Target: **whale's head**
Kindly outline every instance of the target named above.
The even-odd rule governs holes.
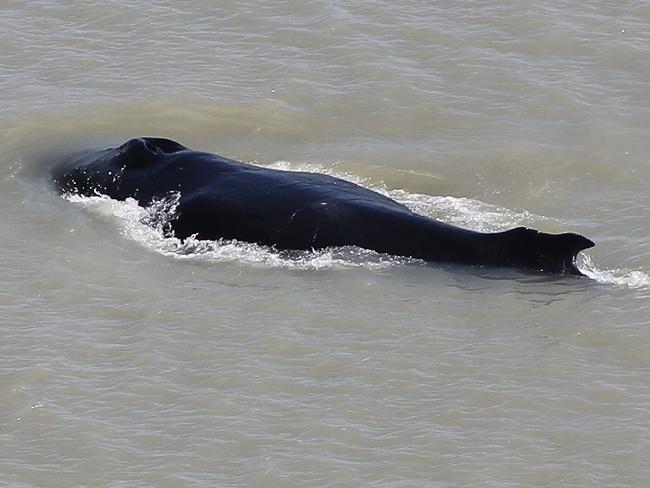
[[[113,148],[86,150],[75,154],[62,164],[54,168],[52,176],[58,190],[62,193],[78,194],[88,196],[103,194],[119,199],[138,196],[138,183],[152,177],[162,168],[169,163],[172,157],[189,149],[170,139],[146,137],[129,140],[118,147]]]

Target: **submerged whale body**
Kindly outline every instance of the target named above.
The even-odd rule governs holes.
[[[199,239],[236,239],[284,249],[306,250],[351,245],[388,254],[418,258],[426,261],[523,268],[551,273],[581,274],[575,266],[575,257],[580,251],[594,246],[592,241],[576,233],[549,234],[522,227],[496,233],[482,233],[453,226],[415,213],[403,205],[383,195],[345,180],[322,174],[269,169],[239,162],[210,153],[191,150],[172,140],[146,137],[130,140],[118,148],[85,151],[54,169],[53,178],[59,192],[89,196],[103,194],[119,200],[133,197],[142,207],[173,194],[180,195],[175,215],[171,223],[171,231],[180,240],[194,235]]]

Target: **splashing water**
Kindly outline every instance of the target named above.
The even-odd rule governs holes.
[[[80,204],[96,214],[117,219],[121,234],[126,237],[155,252],[177,259],[216,262],[237,262],[268,267],[280,267],[292,269],[317,270],[335,267],[360,267],[375,269],[411,264],[424,265],[423,261],[410,258],[385,255],[352,246],[306,251],[282,251],[252,243],[233,240],[201,240],[191,237],[182,241],[172,236],[170,222],[174,218],[180,194],[172,194],[166,198],[156,201],[146,208],[140,207],[132,197],[120,202],[103,195],[88,197],[73,195],[66,196],[69,201]],[[517,212],[475,200],[448,196],[435,196],[413,193],[403,190],[389,190],[384,186],[372,185],[358,176],[334,171],[330,168],[314,164],[292,165],[282,160],[266,167],[285,170],[320,172],[348,180],[388,196],[418,213],[464,227],[483,232],[495,232],[521,225],[532,225],[542,220],[553,220],[526,212]],[[650,286],[650,276],[643,271],[622,269],[600,270],[593,262],[591,256],[583,253],[578,256],[578,268],[587,276],[597,282],[636,289]]]
[[[323,165],[310,163],[296,164],[285,161],[278,161],[272,164],[260,166],[287,171],[294,171],[317,172],[343,179],[365,187],[391,198],[404,205],[414,212],[455,225],[482,232],[496,232],[506,230],[512,227],[523,225],[533,226],[543,221],[558,222],[553,219],[528,212],[518,212],[476,200],[449,196],[435,196],[423,194],[413,193],[400,189],[388,189],[385,185],[373,183],[366,179],[350,173],[337,171],[330,167]]]
[[[104,195],[88,197],[71,195],[66,198],[71,202],[80,204],[92,212],[103,216],[116,218],[122,235],[157,253],[177,259],[184,259],[214,262],[238,262],[269,267],[281,267],[293,269],[323,269],[333,267],[361,267],[376,269],[407,264],[423,264],[422,261],[410,258],[385,255],[352,246],[308,251],[282,251],[252,243],[233,240],[201,240],[191,237],[183,241],[170,235],[168,231],[171,219],[174,217],[180,194],[155,202],[146,208],[139,206],[135,199],[129,198],[124,201],[118,201]]]
[[[580,271],[590,278],[600,283],[608,284],[612,284],[618,287],[626,287],[632,289],[638,289],[650,287],[650,275],[640,270],[632,270],[621,268],[610,270],[601,270],[594,264],[590,255],[586,254],[581,254],[578,258],[578,267]]]

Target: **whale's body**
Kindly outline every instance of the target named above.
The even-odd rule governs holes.
[[[317,249],[334,246],[356,246],[388,254],[412,257],[434,262],[448,262],[478,265],[516,267],[552,273],[580,274],[575,265],[576,253],[595,245],[588,239],[575,233],[549,234],[522,227],[498,233],[482,233],[453,226],[415,213],[403,205],[383,195],[350,182],[324,174],[275,170],[243,163],[205,152],[191,150],[174,141],[157,138],[131,139],[118,148],[86,151],[54,169],[53,178],[60,192],[87,195],[105,194],[116,199],[135,198],[142,207],[173,194],[180,194],[176,215],[170,224],[174,235],[182,240],[193,235],[200,239],[236,239],[284,249]]]

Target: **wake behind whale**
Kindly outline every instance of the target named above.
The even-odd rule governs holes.
[[[522,227],[494,233],[483,233],[454,226],[417,214],[391,198],[348,181],[325,174],[278,170],[242,163],[213,154],[191,150],[174,141],[157,138],[131,139],[118,148],[85,151],[53,169],[53,178],[60,192],[88,196],[104,194],[118,200],[131,198],[144,207],[174,194],[179,195],[176,209],[166,231],[182,241],[191,238],[202,240],[231,239],[259,244],[282,250],[303,250],[353,246],[386,254],[429,261],[522,268],[552,273],[580,274],[575,264],[576,254],[594,244],[588,239],[575,233],[549,234]]]

